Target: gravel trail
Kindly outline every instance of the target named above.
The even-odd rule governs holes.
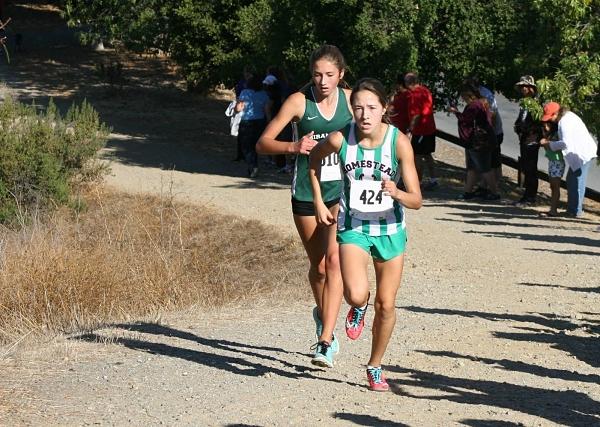
[[[397,302],[397,324],[383,364],[393,392],[380,394],[367,391],[364,368],[369,352],[372,311],[368,311],[366,332],[355,343],[345,338],[342,321],[347,307],[344,303],[336,331],[342,342],[334,370],[323,370],[311,366],[309,348],[314,341],[309,288],[302,301],[264,301],[252,306],[229,306],[208,311],[195,309],[109,326],[80,335],[48,337],[45,342],[0,349],[3,376],[0,386],[0,425],[208,425],[231,426],[278,425],[495,426],[600,425],[600,242],[598,205],[590,204],[585,220],[540,218],[536,209],[515,209],[505,201],[497,204],[457,201],[463,154],[440,140],[437,154],[443,176],[440,190],[427,194],[422,210],[407,212],[409,240],[404,276]],[[289,204],[289,177],[264,167],[258,180],[245,178],[243,165],[232,162],[234,140],[226,135],[225,100],[206,99],[179,91],[174,76],[160,76],[168,82],[158,87],[155,80],[135,79],[143,61],[132,59],[125,69],[131,74],[130,87],[114,95],[91,76],[92,65],[102,54],[89,54],[74,68],[65,54],[47,49],[42,54],[55,56],[43,80],[38,72],[49,62],[21,59],[5,77],[13,94],[23,99],[53,95],[59,107],[87,96],[114,131],[103,156],[112,163],[107,185],[129,192],[173,195],[180,200],[271,224],[284,235],[295,234]],[[66,93],[57,87],[53,78],[87,82]],[[515,183],[504,185],[510,195]]]

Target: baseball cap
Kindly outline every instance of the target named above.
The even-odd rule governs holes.
[[[517,86],[530,86],[535,88],[536,86],[533,76],[529,75],[525,75],[520,77],[519,81],[514,85]]]
[[[262,83],[266,85],[272,85],[276,83],[277,82],[277,78],[274,75],[270,74],[266,76]]]
[[[541,119],[541,121],[546,122],[544,121],[549,121],[554,114],[558,113],[560,109],[560,105],[556,102],[549,102],[545,104],[543,109],[544,113]]]

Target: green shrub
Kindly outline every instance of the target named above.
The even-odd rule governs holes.
[[[103,147],[108,135],[108,129],[100,121],[97,113],[86,100],[80,105],[73,105],[63,118],[52,101],[45,110],[38,111],[38,107],[34,105],[26,105],[7,98],[0,106],[0,222],[5,223],[26,219],[33,212],[39,212],[68,202],[70,193],[76,184],[99,177],[102,168],[92,162],[99,149]]]

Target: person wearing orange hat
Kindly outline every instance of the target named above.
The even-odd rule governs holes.
[[[586,187],[587,176],[597,152],[597,145],[581,118],[567,108],[555,102],[548,102],[544,107],[544,113],[542,117],[542,122],[558,123],[558,140],[552,141],[542,137],[540,144],[544,147],[548,147],[553,151],[561,150],[566,164],[569,168],[566,178],[567,186],[567,216],[583,217],[583,203]]]

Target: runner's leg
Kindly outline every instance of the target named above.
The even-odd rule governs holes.
[[[324,341],[331,342],[342,300],[343,288],[339,257],[339,247],[336,238],[336,223],[328,227],[318,228],[318,232],[326,234],[327,242],[326,263],[325,261],[326,275],[322,299],[322,304],[321,317],[323,324],[323,332],[318,341]],[[329,209],[336,219],[340,205],[337,204]]]
[[[299,235],[303,244],[309,260],[310,265],[308,274],[308,278],[319,313],[321,317],[323,304],[322,303],[323,292],[326,276],[325,259],[327,247],[327,234],[322,232],[319,234],[316,220],[314,216],[308,216],[294,215],[294,221]]]
[[[346,302],[353,307],[362,307],[367,304],[369,293],[369,287],[367,271],[368,262],[371,257],[366,251],[355,245],[351,244],[342,244],[340,247],[340,264],[343,281],[343,291]]]
[[[396,312],[395,305],[397,292],[400,286],[403,267],[404,254],[387,261],[374,260],[374,264],[377,284],[377,288],[374,305],[375,309],[375,317],[373,323],[372,332],[373,336],[372,343],[371,355],[368,366],[380,366],[384,354],[393,331],[396,319]]]

